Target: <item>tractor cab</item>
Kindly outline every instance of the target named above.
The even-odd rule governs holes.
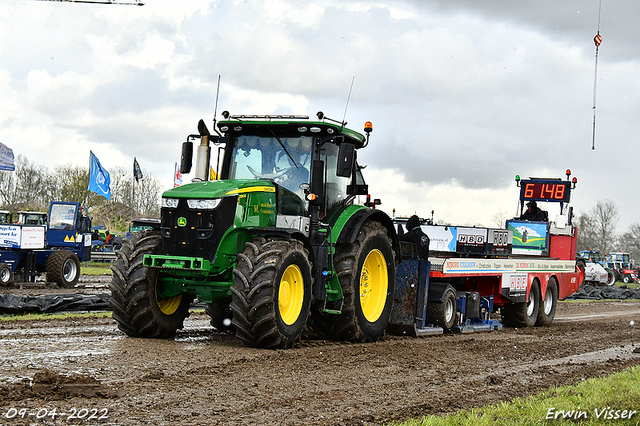
[[[319,207],[319,219],[328,218],[342,206],[352,202],[355,195],[366,195],[367,188],[356,160],[356,149],[366,146],[367,140],[363,135],[345,128],[343,124],[324,117],[324,113],[318,112],[318,121],[312,121],[306,116],[232,116],[225,112],[226,120],[219,123],[218,128],[223,133],[226,147],[220,175],[222,179],[268,180],[278,187],[284,205],[295,206],[302,215],[308,215],[310,205]]]

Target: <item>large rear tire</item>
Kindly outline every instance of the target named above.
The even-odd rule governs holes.
[[[77,256],[72,252],[65,250],[60,250],[58,251],[54,251],[47,259],[45,266],[48,281],[54,282],[63,287],[70,288],[74,287],[78,282],[80,274],[80,262]]]
[[[552,277],[549,281],[545,293],[545,301],[540,300],[540,304],[536,324],[538,326],[547,326],[551,324],[555,316],[558,300],[558,287],[556,279]]]
[[[536,324],[540,307],[540,293],[538,281],[534,281],[529,292],[529,298],[528,302],[507,304],[502,307],[501,310],[502,321],[505,326],[514,327],[532,327]]]
[[[368,221],[363,224],[354,243],[339,246],[334,257],[335,271],[339,279],[343,294],[343,306],[341,314],[314,313],[313,329],[327,338],[356,342],[370,342],[382,339],[389,321],[392,306],[395,280],[395,265],[391,242],[385,227],[375,221]]]
[[[294,240],[268,239],[260,237],[246,244],[244,252],[239,254],[237,265],[234,271],[234,283],[231,288],[232,300],[230,307],[233,314],[232,325],[236,330],[236,336],[249,346],[268,348],[289,348],[299,341],[304,330],[309,314],[312,289],[311,265],[308,252],[300,241]]]
[[[110,284],[111,294],[109,302],[113,310],[113,317],[118,324],[119,329],[131,336],[137,337],[160,338],[170,338],[174,336],[177,330],[183,328],[183,323],[189,312],[189,307],[194,296],[182,294],[167,298],[159,297],[161,291],[157,269],[144,267],[142,261],[145,254],[161,254],[161,237],[157,231],[147,231],[142,233],[135,233],[125,241],[112,266],[113,276]]]

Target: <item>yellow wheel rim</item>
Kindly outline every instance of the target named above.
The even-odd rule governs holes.
[[[374,248],[367,256],[364,262],[360,279],[360,303],[363,315],[370,322],[374,322],[378,320],[383,313],[387,298],[387,293],[389,284],[388,279],[388,271],[386,262],[384,256],[380,250]]]
[[[165,315],[171,315],[175,313],[179,307],[181,303],[182,297],[182,293],[172,297],[159,299],[158,297],[158,293],[160,289],[158,288],[158,284],[156,281],[156,301],[161,312]]]
[[[282,276],[278,291],[278,307],[282,321],[287,325],[291,325],[295,323],[299,317],[301,312],[304,298],[304,283],[302,274],[300,268],[296,265],[292,264],[287,267]]]

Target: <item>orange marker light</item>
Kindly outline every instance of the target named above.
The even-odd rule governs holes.
[[[365,124],[364,130],[367,134],[368,133],[372,132],[373,128],[372,123],[369,121],[368,120]]]

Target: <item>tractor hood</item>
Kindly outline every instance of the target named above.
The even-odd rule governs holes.
[[[259,192],[275,192],[275,184],[268,180],[242,179],[236,179],[234,180],[211,181],[197,182],[187,184],[165,191],[162,195],[163,198],[187,198],[202,199],[219,198],[236,195],[244,193]]]

